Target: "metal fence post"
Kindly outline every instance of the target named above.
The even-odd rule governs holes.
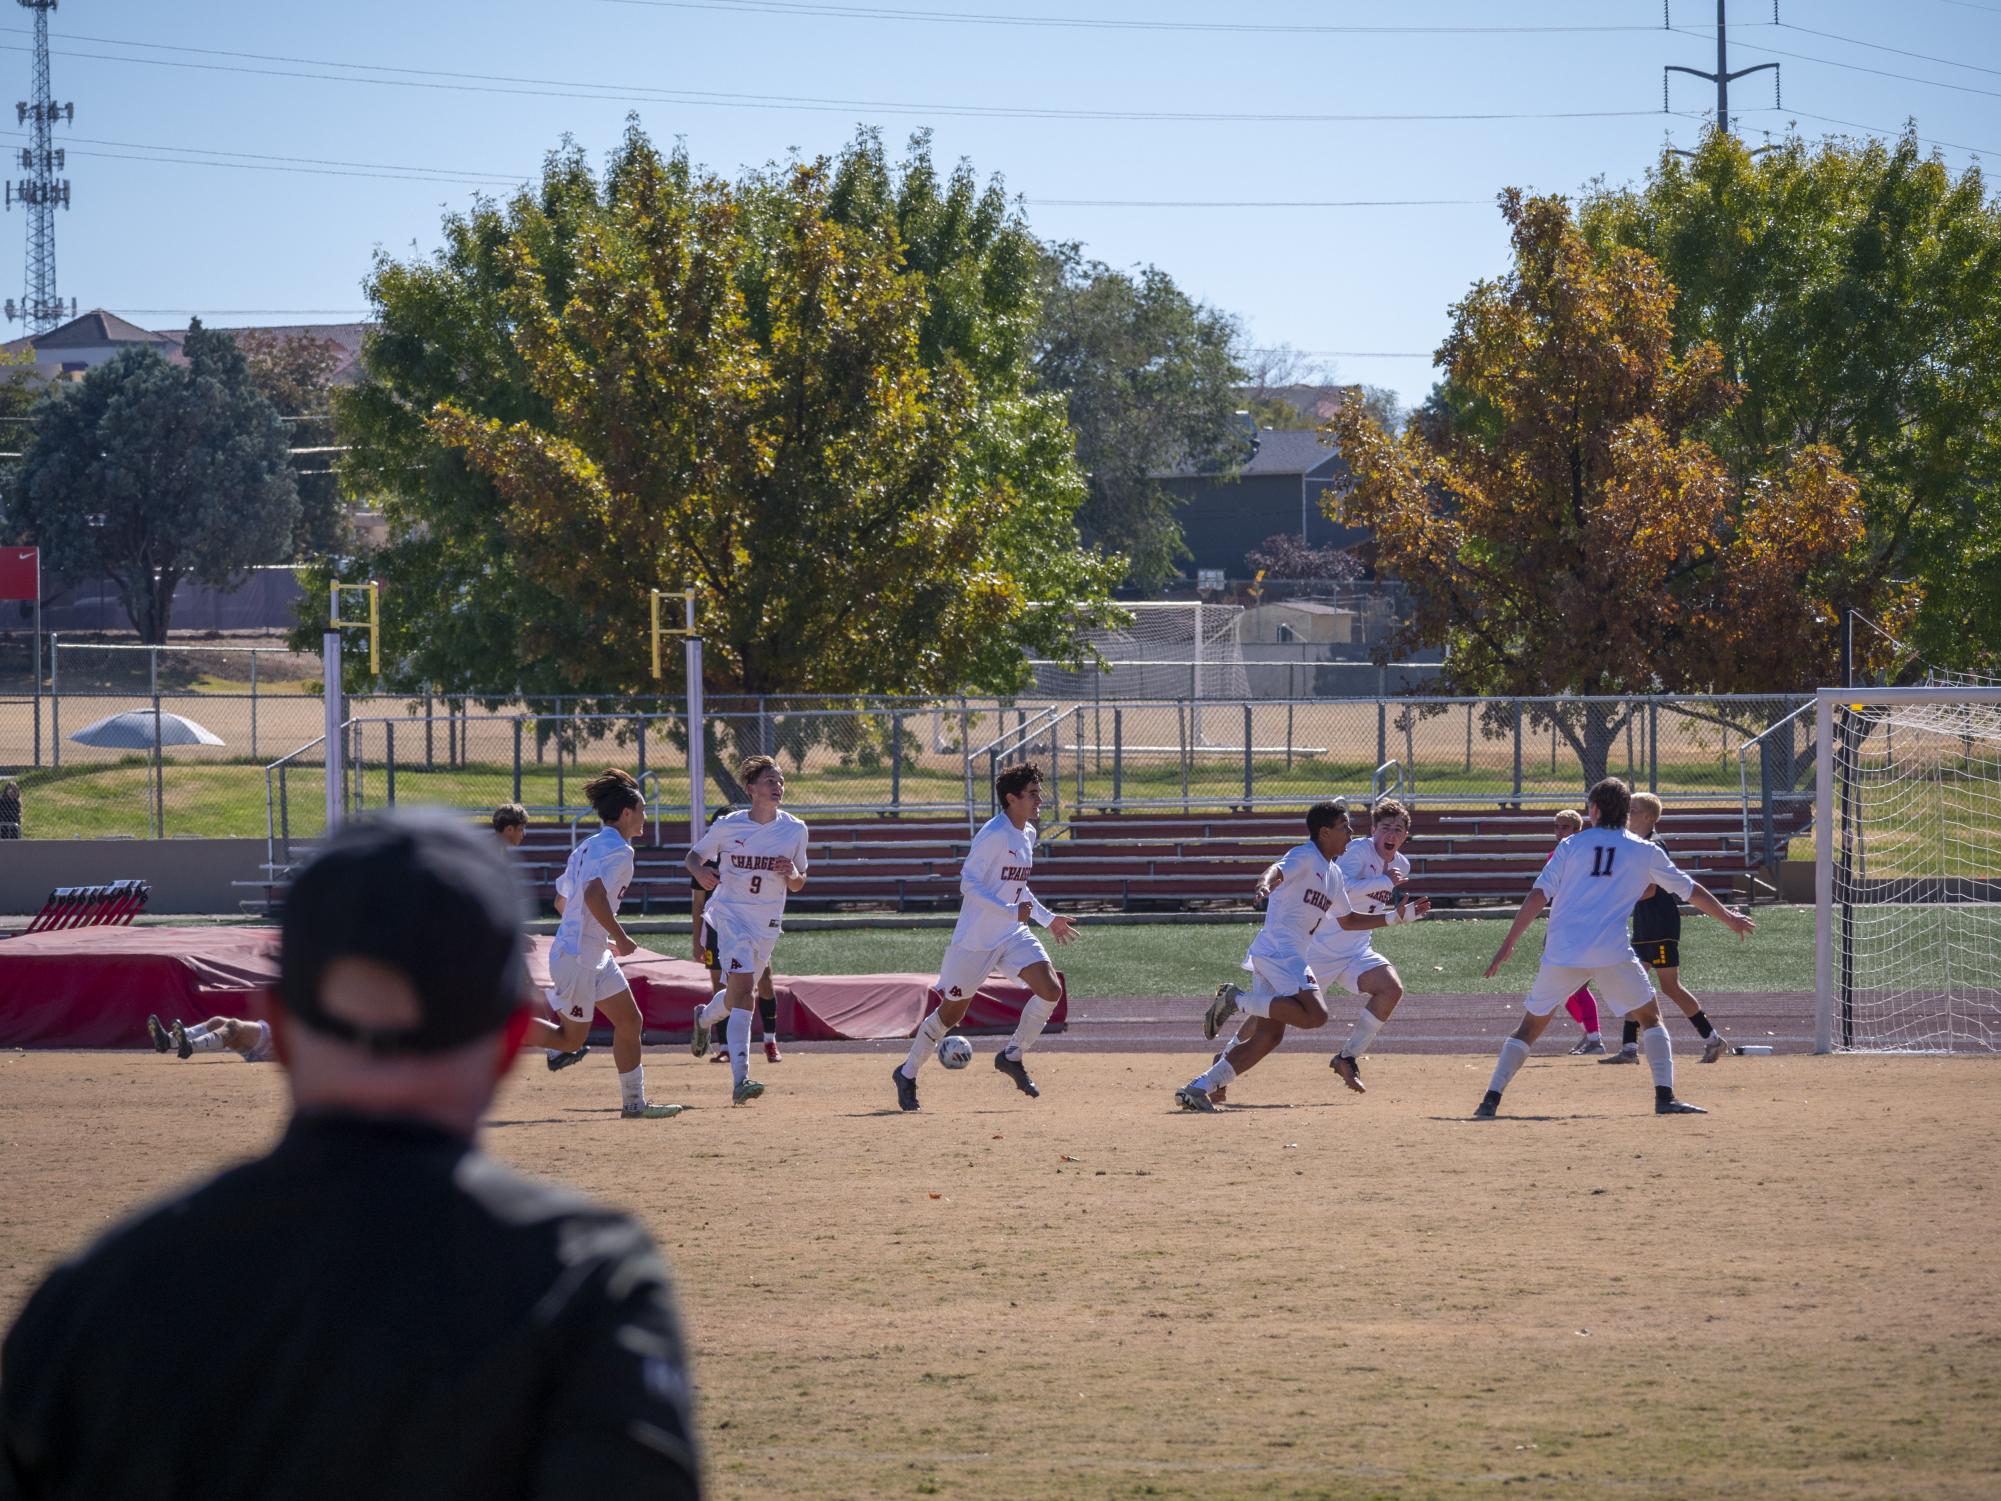
[[[513,768],[513,802],[520,803],[522,799],[522,717],[517,714],[513,719]],[[429,755],[429,721],[427,717],[427,763]]]
[[[1072,709],[1072,714],[1075,733],[1076,798],[1072,816],[1081,813],[1085,797],[1085,767],[1086,761],[1084,727],[1082,709],[1080,705]]]
[[[164,837],[164,786],[161,723],[161,711],[158,680],[158,650],[149,653],[150,685],[154,739],[153,746],[153,773],[155,797],[155,810],[153,837],[159,839]]]
[[[434,700],[431,688],[427,684],[423,696],[425,724],[425,770],[429,772],[435,770],[434,743]]]
[[[392,808],[396,805],[395,777],[396,773],[396,763],[393,721],[386,721],[385,726],[385,804]]]
[[[901,794],[901,758],[902,714],[893,712],[891,719],[890,748],[891,770],[891,806],[893,812],[900,812]]]
[[[1658,699],[1650,698],[1648,702],[1648,786],[1650,791],[1658,793],[1658,774],[1659,770],[1658,747]]]
[[[559,716],[556,722],[556,733],[554,746],[555,756],[557,796],[556,803],[559,813],[567,806],[566,799],[564,757],[564,742],[559,708]],[[690,736],[699,736],[700,726],[690,726]]]
[[[289,847],[289,819],[287,774],[289,769],[288,764],[282,762],[279,766],[279,811],[280,837],[285,856],[285,861],[289,865],[290,856]]]
[[[1114,741],[1112,802],[1115,810],[1122,801],[1123,749],[1123,708],[1115,705],[1113,713],[1113,737]]]
[[[1375,764],[1380,767],[1387,759],[1387,730],[1386,701],[1379,695],[1376,702],[1377,712],[1377,728]]]
[[[1513,703],[1513,788],[1512,801],[1518,808],[1522,798],[1522,723],[1523,715],[1521,699],[1515,699]]]
[[[61,765],[60,696],[59,670],[60,664],[60,635],[52,633],[50,639],[51,760],[52,767],[59,769]]]
[[[259,685],[257,658],[259,653],[253,648],[250,652],[250,745],[252,760],[258,760],[258,707]]]
[[[1177,725],[1180,741],[1181,763],[1181,789],[1184,814],[1188,811],[1190,796],[1190,779],[1192,756],[1192,732],[1196,711],[1193,701],[1178,705]]]
[[[1253,729],[1251,704],[1247,701],[1242,705],[1243,719],[1243,770],[1244,800],[1247,808],[1253,803]]]

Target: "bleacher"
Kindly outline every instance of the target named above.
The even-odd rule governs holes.
[[[1045,828],[1032,883],[1042,899],[1064,910],[1130,912],[1245,908],[1259,872],[1304,836],[1299,813],[1120,813],[1091,813]],[[950,912],[958,905],[958,873],[971,837],[964,820],[909,818],[813,819],[810,882],[788,905],[792,911]],[[1406,851],[1413,868],[1411,887],[1440,905],[1511,906],[1525,894],[1554,843],[1550,810],[1420,809]],[[1747,849],[1741,808],[1670,806],[1661,831],[1678,864],[1713,890],[1747,898],[1766,859],[1761,828],[1754,820]],[[683,915],[688,911],[687,842],[670,837],[658,845],[643,838],[623,910],[637,917]],[[553,911],[553,888],[572,847],[568,824],[532,823],[517,854],[545,913]],[[272,911],[281,900],[287,872],[274,869],[243,904],[247,911]],[[1807,822],[1804,808],[1779,818],[1772,860],[1783,858],[1786,840]]]

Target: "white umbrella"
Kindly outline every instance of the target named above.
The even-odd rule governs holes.
[[[203,726],[180,715],[164,712],[157,714],[150,710],[131,710],[103,718],[71,734],[68,738],[75,742],[95,747],[117,749],[151,749],[155,747],[156,719],[158,727],[158,743],[163,746],[196,744],[220,746],[226,742]]]

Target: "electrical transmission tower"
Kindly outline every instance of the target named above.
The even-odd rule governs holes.
[[[57,174],[65,170],[65,151],[52,146],[52,132],[56,122],[73,123],[74,103],[57,104],[52,100],[48,37],[48,13],[57,7],[58,0],[17,0],[34,13],[32,100],[17,102],[17,123],[30,127],[31,145],[19,149],[18,164],[24,176],[6,181],[5,200],[8,209],[19,201],[28,215],[24,293],[19,304],[10,298],[4,306],[7,319],[24,321],[33,335],[48,332],[76,311],[74,300],[67,307],[57,293],[54,221],[56,207],[69,207],[70,182]]]
[[[1732,72],[1728,66],[1727,43],[1727,0],[1717,0],[1716,43],[1716,70],[1712,73],[1678,65],[1666,65],[1663,74],[1663,112],[1668,110],[1668,73],[1681,72],[1714,83],[1717,91],[1716,129],[1727,134],[1731,128],[1729,86],[1731,82],[1756,72],[1767,70],[1774,72],[1775,108],[1779,103],[1779,64],[1775,62],[1762,63]],[[1671,29],[1667,0],[1663,0],[1664,28]],[[1778,21],[1778,4],[1773,0],[1773,20]],[[1678,154],[1689,155],[1694,153],[1683,151]],[[20,0],[25,5],[31,0]]]

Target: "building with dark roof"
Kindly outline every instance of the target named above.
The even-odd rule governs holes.
[[[1220,569],[1228,578],[1245,579],[1255,572],[1245,556],[1272,535],[1291,533],[1313,548],[1348,548],[1369,539],[1367,529],[1341,526],[1327,518],[1321,498],[1344,482],[1347,471],[1337,448],[1313,431],[1259,431],[1245,436],[1249,446],[1234,465],[1177,468],[1151,477],[1176,498],[1176,512],[1191,559],[1184,565],[1191,574]]]
[[[0,348],[11,354],[33,353],[36,378],[50,380],[76,377],[132,347],[152,346],[171,362],[179,362],[186,329],[164,332],[147,330],[105,310],[93,309],[47,333],[6,342]],[[350,385],[359,379],[359,353],[369,325],[362,323],[242,327],[223,330],[234,335],[261,334],[276,338],[304,337],[329,342],[338,348],[337,362],[329,378],[329,385]]]

